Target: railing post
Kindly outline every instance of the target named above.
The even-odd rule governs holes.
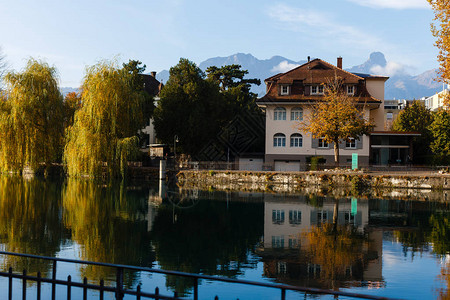
[[[9,270],[9,286],[8,290],[9,288],[8,295],[8,300],[12,300],[12,279],[13,281],[12,272],[12,267],[10,267]]]
[[[104,288],[103,290],[104,286],[104,281],[102,278],[100,281],[100,292],[99,290],[100,294],[100,300],[103,300],[104,298]]]
[[[159,300],[159,296],[158,298],[159,293],[159,289],[157,286],[155,289],[155,300]]]
[[[26,284],[27,278],[26,280],[27,272],[25,268],[23,271],[22,284],[23,282],[22,293],[22,299],[25,300],[26,300]]]
[[[137,291],[136,300],[140,300],[141,298],[141,288],[140,284],[138,284],[137,289]]]
[[[70,274],[67,278],[67,300],[71,300],[71,276]]]
[[[87,300],[87,279],[88,278],[84,277],[83,282],[83,300]]]
[[[55,300],[56,298],[56,285],[55,280],[56,282],[57,261],[55,260],[53,260],[52,277],[52,300]]]
[[[281,291],[281,300],[285,300],[286,298],[286,289],[282,288]]]
[[[37,274],[37,300],[40,300],[41,298],[41,274],[39,271]]]
[[[198,300],[198,278],[195,278],[194,281],[194,300]]]
[[[116,300],[122,300],[124,295],[123,294],[123,269],[122,267],[118,267],[117,269],[116,280]]]

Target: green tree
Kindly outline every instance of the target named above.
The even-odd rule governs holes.
[[[179,138],[179,145],[185,153],[195,155],[209,141],[218,133],[220,128],[226,121],[226,117],[223,113],[225,106],[220,93],[218,85],[213,82],[205,80],[205,73],[192,62],[187,59],[181,58],[178,64],[170,69],[170,77],[160,95],[160,100],[154,112],[154,124],[157,136],[163,143],[172,144],[176,134]]]
[[[64,101],[64,127],[66,128],[73,125],[73,121],[75,113],[80,107],[81,109],[81,95],[75,92],[70,92],[65,96]]]
[[[429,109],[426,108],[423,102],[419,101],[414,101],[411,105],[407,105],[405,109],[400,112],[393,124],[393,131],[412,132],[419,132],[422,136],[413,138],[413,144],[414,154],[412,157],[413,162],[418,163],[423,163],[426,156],[430,152],[431,134],[429,127],[433,120],[432,114]]]
[[[56,74],[56,69],[41,61],[30,59],[24,71],[20,73],[8,72],[5,77],[6,89],[7,96],[0,105],[0,170],[5,171],[21,171],[26,167],[36,170],[43,162],[47,168],[50,163],[60,161],[62,152],[64,131],[63,124],[63,98],[59,90]]]
[[[358,98],[347,96],[344,92],[340,78],[336,78],[329,81],[325,88],[325,95],[323,100],[318,100],[310,105],[311,112],[303,121],[299,123],[299,129],[306,132],[310,132],[314,138],[322,138],[329,143],[334,143],[334,152],[335,164],[339,165],[339,143],[346,140],[351,137],[357,139],[362,135],[367,133],[373,129],[373,124],[364,118],[364,105],[360,103]]]
[[[433,121],[430,126],[430,129],[432,137],[432,141],[430,147],[435,155],[435,163],[447,164],[450,163],[450,114],[447,110],[441,109],[434,113]]]
[[[138,148],[137,132],[145,123],[143,108],[145,104],[146,98],[142,93],[134,88],[132,75],[129,70],[117,67],[115,63],[105,61],[88,68],[83,82],[81,95],[82,101],[82,106],[75,114],[73,126],[68,128],[64,156],[68,174],[72,176],[88,175],[93,176],[99,176],[102,172],[102,165],[106,168],[109,177],[125,176],[128,160],[137,154]]]

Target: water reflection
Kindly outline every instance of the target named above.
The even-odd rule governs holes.
[[[85,260],[151,267],[154,260],[154,253],[151,246],[150,234],[148,233],[147,214],[147,191],[127,189],[121,184],[110,186],[102,186],[90,181],[72,180],[68,181],[63,190],[63,215],[64,225],[71,230],[73,241],[80,245],[80,259]],[[115,273],[105,267],[91,266],[80,266],[81,276],[94,280],[115,278]],[[124,281],[127,286],[132,286],[136,279],[135,271],[125,274]]]
[[[173,191],[165,194],[161,201],[152,228],[152,236],[159,264],[163,269],[232,277],[242,274],[242,269],[256,266],[255,262],[249,261],[249,254],[259,242],[263,232],[263,205],[261,201],[249,202],[235,194],[231,197],[231,193],[213,193],[193,191],[185,191],[177,192]],[[191,279],[176,278],[169,276],[165,284],[178,292],[186,292],[192,288],[193,284]]]
[[[284,196],[280,195],[265,195],[265,209],[264,248],[258,250],[264,261],[264,275],[275,279],[279,282],[296,285],[333,289],[343,287],[367,285],[378,286],[384,286],[381,269],[382,243],[382,236],[380,232],[368,231],[367,226],[369,222],[369,209],[368,200],[358,200],[354,198],[344,199],[338,199],[330,197],[316,197],[312,199],[307,195]]]
[[[61,184],[45,182],[37,180],[29,181],[25,181],[19,178],[0,177],[0,241],[2,250],[14,252],[34,254],[53,257],[55,256],[64,244],[70,243],[70,236],[68,231],[62,226],[60,210],[61,204]],[[21,271],[26,268],[28,273],[35,275],[40,270],[43,276],[48,274],[51,267],[50,263],[37,260],[32,260],[16,257],[7,257],[2,259],[1,270],[6,270],[11,266],[13,269]]]
[[[390,291],[397,287],[389,282],[388,264],[383,264],[383,253],[411,258],[407,260],[397,259],[397,264],[410,264],[423,258],[425,252],[441,270],[432,274],[438,284],[424,288],[442,299],[448,299],[450,264],[450,210],[447,202],[425,201],[421,199],[393,200],[341,197],[304,193],[294,194],[260,193],[191,190],[165,186],[163,182],[152,188],[134,187],[118,184],[104,186],[90,181],[70,180],[64,183],[1,177],[0,182],[0,243],[3,250],[57,257],[66,249],[73,249],[71,258],[150,267],[157,266],[164,269],[248,279],[246,272],[261,266],[263,271],[256,280],[267,280],[296,285],[334,289],[351,288],[367,288]],[[9,257],[2,259],[1,269],[5,270],[11,265],[17,270],[27,269],[30,274],[39,270],[47,276],[52,268],[45,262]],[[105,268],[80,266],[79,275],[92,281],[115,278],[114,271]],[[169,276],[164,278],[167,288],[182,294],[192,291],[193,281]],[[130,272],[125,275],[125,283],[129,288],[148,279],[135,272]],[[401,245],[401,250],[385,250],[386,243]]]

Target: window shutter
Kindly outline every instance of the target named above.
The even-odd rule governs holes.
[[[307,85],[305,85],[304,88],[304,95],[309,96],[310,95],[310,91],[311,87]]]
[[[363,147],[363,137],[365,136],[360,136],[358,141],[357,139],[356,142],[356,148],[358,149],[362,149]]]
[[[327,149],[334,149],[334,143],[328,143],[328,145]]]
[[[310,147],[314,148],[318,148],[319,144],[319,139],[312,138],[312,143],[311,145],[313,145]]]
[[[343,140],[339,143],[339,149],[345,149],[346,147],[346,140],[345,139]]]

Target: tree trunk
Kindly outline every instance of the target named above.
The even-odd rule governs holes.
[[[335,202],[333,214],[333,233],[337,233],[338,218],[339,206],[339,199],[336,199]]]
[[[338,140],[335,140],[334,143],[334,155],[335,163],[335,167],[339,167],[339,145]]]

